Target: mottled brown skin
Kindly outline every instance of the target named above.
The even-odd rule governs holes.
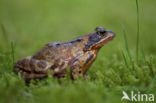
[[[67,42],[51,42],[45,45],[39,52],[32,56],[24,58],[25,59],[20,60],[15,63],[14,69],[16,73],[20,73],[25,80],[37,79],[41,79],[48,76],[48,74],[52,74],[54,77],[58,77],[58,78],[67,76],[66,75],[67,68],[68,69],[70,69],[71,73],[71,79],[75,80],[75,77],[79,77],[81,74],[84,75],[85,75],[88,69],[93,62],[96,58],[98,52],[101,47],[109,41],[113,39],[115,35],[113,32],[105,30],[103,27],[97,27],[94,31],[87,34],[71,41]]]

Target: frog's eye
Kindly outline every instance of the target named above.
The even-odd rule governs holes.
[[[100,35],[104,35],[106,31],[105,28],[101,27],[98,27],[94,30]]]

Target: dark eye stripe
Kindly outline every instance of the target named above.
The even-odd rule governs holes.
[[[93,34],[89,39],[90,42],[96,42],[100,40],[100,36],[96,34]]]
[[[90,47],[92,45],[96,43],[100,40],[100,36],[96,33],[92,35],[91,35],[88,40],[87,44],[85,46],[84,50],[88,50]]]

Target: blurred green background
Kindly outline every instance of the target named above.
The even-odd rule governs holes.
[[[1,69],[1,82],[4,86],[0,87],[2,93],[6,89],[7,93],[5,95],[1,94],[5,102],[16,102],[20,99],[20,102],[42,102],[45,100],[50,103],[51,101],[55,102],[58,100],[62,102],[59,97],[66,102],[70,102],[69,100],[77,102],[112,102],[118,100],[120,101],[123,92],[113,92],[119,89],[124,88],[124,84],[128,86],[138,86],[138,88],[142,87],[141,83],[145,83],[143,87],[147,88],[147,85],[151,83],[154,77],[148,78],[147,81],[149,82],[139,80],[139,82],[137,81],[138,77],[136,75],[130,78],[134,79],[134,83],[129,81],[125,79],[125,82],[121,79],[120,84],[118,80],[113,80],[100,82],[100,79],[95,80],[97,75],[101,78],[99,73],[102,72],[103,73],[108,72],[107,80],[112,77],[116,71],[112,71],[120,67],[128,69],[123,66],[124,62],[122,55],[122,51],[125,49],[124,44],[122,25],[126,26],[125,27],[129,48],[132,56],[135,60],[135,56],[137,25],[137,21],[136,4],[136,0],[44,0],[0,0],[0,49],[1,64],[0,63]],[[94,30],[98,26],[102,26],[116,33],[116,36],[114,40],[103,47],[100,51],[99,56],[96,61],[91,68],[89,72],[90,77],[94,77],[95,81],[78,81],[78,83],[73,84],[66,79],[62,87],[57,81],[56,85],[53,79],[54,84],[51,88],[51,84],[39,86],[35,87],[34,85],[30,88],[25,85],[23,81],[14,75],[12,71],[8,72],[10,67],[6,67],[10,62],[8,58],[3,57],[6,52],[11,50],[10,42],[14,42],[15,50],[14,54],[16,60],[35,53],[48,42],[57,41],[67,41],[77,37],[85,34]],[[153,67],[155,71],[155,60],[156,46],[156,11],[156,0],[139,0],[140,32],[140,44],[139,55],[140,61],[142,58],[142,50],[148,59],[152,54],[153,62]],[[124,69],[115,74],[121,78],[123,77],[121,72],[132,72]],[[64,87],[65,89],[63,95],[61,91]],[[116,89],[111,89],[112,85]],[[25,98],[30,97],[30,101]],[[5,98],[11,98],[10,101]],[[115,68],[111,70],[109,68]],[[145,78],[143,76],[139,78]],[[21,94],[24,97],[20,97]],[[143,65],[142,61],[140,64]],[[115,83],[113,84],[110,86],[111,83]],[[9,85],[8,87],[4,84]],[[115,99],[110,99],[113,97]],[[140,89],[143,90],[147,91],[144,89]],[[97,74],[93,73],[97,72]],[[151,89],[151,91],[155,89]]]
[[[53,41],[67,41],[82,35],[89,32],[93,31],[96,26],[102,26],[115,32],[116,33],[116,37],[114,41],[103,48],[109,52],[104,55],[111,55],[121,49],[123,43],[122,42],[123,37],[122,28],[122,24],[125,25],[128,40],[131,50],[135,49],[136,43],[136,7],[135,0],[92,0],[94,1],[86,0],[74,0],[76,1],[68,0],[48,0],[44,1],[40,0],[0,0],[0,22],[4,27],[6,31],[8,41],[13,41],[17,44],[16,53],[18,55],[21,57],[28,55],[31,55],[44,46],[45,43]],[[149,53],[156,53],[155,43],[156,44],[155,38],[156,16],[155,9],[156,1],[152,0],[145,1],[145,0],[141,1],[139,0],[140,18],[140,36],[142,47]],[[5,45],[5,41],[4,36],[0,34],[0,45],[3,46]],[[4,33],[1,30],[0,32],[2,34]]]

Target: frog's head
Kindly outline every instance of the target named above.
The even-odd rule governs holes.
[[[115,37],[115,33],[114,33],[111,31],[104,29],[106,28],[101,27],[97,27],[94,32],[92,32],[88,35],[88,39],[86,44],[84,48],[85,51],[99,49],[100,48],[105,44],[110,41]]]

